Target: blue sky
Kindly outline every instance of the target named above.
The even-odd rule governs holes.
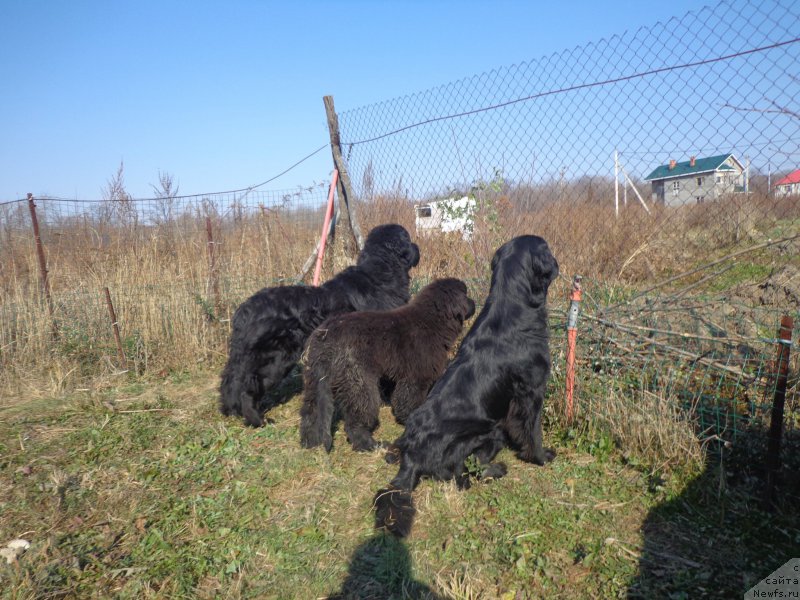
[[[123,160],[127,191],[135,197],[150,197],[160,171],[172,174],[184,194],[224,191],[261,183],[328,141],[322,96],[332,94],[339,112],[418,91],[499,67],[535,59],[699,9],[704,3],[676,0],[668,2],[564,0],[560,2],[393,1],[271,2],[140,1],[136,2],[54,1],[6,1],[0,4],[0,202],[24,197],[25,193],[87,199],[97,198]],[[327,180],[332,164],[326,149],[264,189],[285,189]]]

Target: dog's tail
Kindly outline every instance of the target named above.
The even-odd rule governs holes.
[[[254,403],[258,401],[260,384],[251,352],[246,348],[241,334],[235,328],[231,336],[229,356],[221,376],[219,407],[221,413],[226,416],[234,414],[247,417],[248,423],[255,426],[260,425],[260,420]]]
[[[376,512],[375,519],[375,528],[384,529],[400,538],[407,537],[411,530],[416,512],[413,501],[413,491],[420,478],[404,462],[397,476],[393,479],[388,488],[381,489],[376,493],[373,503]]]
[[[304,377],[304,398],[301,410],[301,422],[300,429],[301,445],[305,448],[312,448],[323,444],[327,452],[331,452],[332,444],[332,424],[335,407],[330,382],[331,370],[322,368],[318,361],[306,366]]]

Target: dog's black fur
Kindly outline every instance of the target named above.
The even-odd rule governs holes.
[[[329,453],[332,445],[332,427],[335,411],[343,418],[348,439],[355,451],[370,451],[381,445],[371,436],[379,424],[379,410],[383,399],[389,399],[396,421],[403,424],[410,413],[424,401],[431,387],[446,368],[449,353],[462,330],[464,322],[475,313],[475,303],[468,297],[466,283],[457,279],[448,278],[434,281],[419,292],[408,305],[384,312],[367,311],[351,313],[329,318],[311,335],[304,358],[304,402],[301,408],[301,445],[307,448],[323,445]],[[388,397],[382,398],[381,387]]]
[[[386,310],[404,305],[409,299],[409,270],[419,263],[419,249],[402,225],[386,224],[374,228],[369,234],[355,266],[348,267],[320,287],[292,286],[265,288],[256,293],[238,307],[233,317],[228,361],[222,373],[220,389],[220,411],[225,415],[235,414],[242,415],[246,423],[255,427],[263,425],[262,408],[270,408],[260,404],[268,391],[282,381],[300,358],[307,339],[311,332],[329,316],[359,310]]]
[[[513,446],[522,460],[543,466],[554,458],[555,452],[543,447],[541,419],[545,388],[550,368],[546,300],[548,287],[558,273],[558,265],[544,239],[537,236],[519,236],[502,245],[493,256],[491,289],[485,305],[463,341],[455,358],[430,392],[427,400],[409,416],[404,434],[395,442],[394,454],[387,454],[387,460],[400,455],[400,471],[387,488],[375,495],[376,527],[385,528],[401,538],[410,532],[415,512],[411,495],[422,476],[443,480],[455,479],[460,488],[469,487],[469,474],[464,461],[473,454],[481,466],[482,478],[497,478],[506,474],[505,464],[490,462],[505,445]]]

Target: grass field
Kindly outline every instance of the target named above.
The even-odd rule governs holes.
[[[298,447],[299,396],[269,413],[274,422],[256,431],[217,414],[214,372],[146,380],[130,379],[56,398],[40,397],[18,402],[0,412],[0,544],[21,536],[33,544],[15,565],[0,565],[0,590],[5,598],[322,598],[339,595],[351,598],[491,598],[736,597],[800,550],[797,513],[762,514],[748,484],[728,485],[727,465],[692,462],[668,469],[631,463],[609,438],[546,425],[546,442],[558,449],[558,458],[544,469],[521,462],[505,450],[501,457],[510,466],[508,477],[460,493],[449,483],[423,482],[417,491],[418,517],[412,537],[402,542],[380,535],[372,528],[371,497],[395,473],[379,453],[355,454],[339,432],[331,455]],[[390,439],[401,431],[385,408],[379,438]]]

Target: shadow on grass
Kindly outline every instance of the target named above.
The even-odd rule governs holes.
[[[288,402],[293,397],[303,392],[303,379],[302,370],[299,365],[295,365],[287,376],[276,386],[272,389],[266,392],[259,402],[258,407],[259,414],[265,417],[265,422],[270,423],[275,421],[269,417],[269,411]]]
[[[639,564],[639,573],[629,589],[629,598],[740,598],[753,586],[792,558],[800,557],[800,506],[797,501],[800,491],[800,436],[785,439],[784,468],[778,483],[773,512],[762,510],[764,483],[763,465],[766,443],[763,435],[755,433],[736,438],[735,444],[729,447],[721,446],[708,453],[708,460],[703,473],[691,482],[680,495],[665,502],[650,511],[643,526],[644,542]]]
[[[340,591],[330,596],[328,600],[380,600],[391,599],[438,600],[442,597],[437,595],[426,585],[413,579],[411,558],[404,544],[393,536],[384,534],[377,534],[360,545],[351,558],[347,576]]]

